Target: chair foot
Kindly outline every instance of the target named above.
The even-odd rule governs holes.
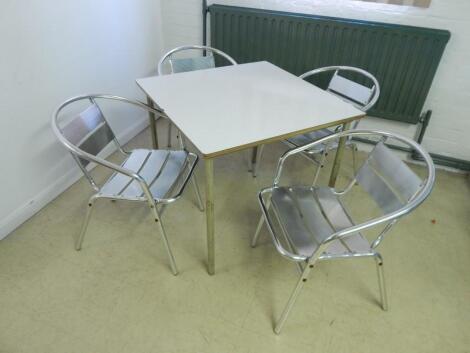
[[[376,253],[374,257],[376,264],[378,278],[378,282],[381,299],[382,307],[383,310],[386,311],[390,308],[389,307],[386,289],[385,279],[384,274],[383,261],[382,256],[378,253]]]
[[[82,245],[84,237],[86,233],[91,216],[92,211],[94,203],[97,198],[95,194],[89,199],[88,203],[85,218],[82,225],[81,230],[75,242],[75,250],[77,251],[81,250]]]
[[[172,144],[172,124],[170,120],[169,123],[168,128],[167,143],[167,147],[170,148],[171,148]]]
[[[261,215],[260,219],[257,226],[256,230],[251,242],[251,247],[254,248],[256,247],[260,232],[262,227],[264,223],[264,215]]]
[[[157,211],[156,205],[150,209],[154,210],[153,211],[155,216],[155,221],[156,223],[163,240],[166,251],[170,261],[170,265],[172,273],[176,276],[177,274],[178,276],[178,271],[174,257],[170,247],[169,241],[168,241],[165,230],[162,223],[160,216]]]
[[[356,145],[355,144],[351,144],[352,154],[353,173],[353,177],[355,177],[357,173],[357,152],[358,150]]]
[[[304,269],[295,287],[293,292],[290,297],[287,304],[274,328],[274,332],[279,335],[286,321],[288,316],[298,297],[304,285],[307,280],[308,275],[310,271],[313,266],[312,264],[307,264]]]

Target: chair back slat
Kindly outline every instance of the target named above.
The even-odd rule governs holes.
[[[366,112],[375,105],[380,95],[380,85],[376,78],[370,73],[360,68],[348,66],[330,66],[319,68],[306,72],[298,77],[305,79],[312,80],[314,84],[336,96],[352,104],[362,111]]]
[[[356,176],[356,180],[378,205],[382,209],[384,213],[389,213],[400,208],[403,204],[398,197],[394,194],[380,174],[373,169],[366,163],[362,167]]]
[[[414,196],[422,186],[422,179],[414,173],[404,162],[383,143],[379,143],[374,152],[369,162],[372,167],[377,170],[383,175],[386,176],[387,182],[400,198],[403,202],[407,202]]]
[[[169,59],[170,65],[171,65],[171,69],[173,73],[179,73],[200,70],[207,69],[215,67],[215,61],[213,55],[209,55],[207,56],[196,57],[186,58],[173,58]]]
[[[93,104],[86,109],[68,123],[62,130],[64,137],[73,144],[82,150],[93,155],[96,155],[104,149],[115,137],[109,126],[106,122],[99,108],[96,104]],[[80,159],[84,165],[88,165],[88,161]]]
[[[396,210],[408,203],[411,198],[416,195],[422,185],[422,180],[381,141],[376,146],[369,156],[369,157],[359,171],[356,177],[357,181],[362,187],[375,201],[384,212],[388,213]]]
[[[163,55],[158,64],[157,69],[158,75],[164,75],[164,67],[167,62],[170,64],[171,73],[179,73],[200,70],[214,68],[220,65],[219,59],[222,59],[232,65],[237,65],[236,61],[226,53],[218,49],[207,46],[199,45],[188,45],[175,48]],[[204,52],[204,56],[194,56],[186,54],[189,51],[195,51],[195,50]],[[183,57],[176,58],[176,54],[181,54]],[[215,61],[217,56],[217,62]]]
[[[367,105],[371,99],[374,93],[374,89],[364,86],[358,83],[339,75],[335,73],[332,78],[326,90],[339,96],[355,103],[358,103],[362,105]]]

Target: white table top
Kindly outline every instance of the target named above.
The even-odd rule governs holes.
[[[257,145],[282,139],[317,129],[335,125],[362,117],[364,113],[353,106],[268,62],[257,62],[204,70],[138,79],[137,83],[150,98],[165,111],[172,121],[206,158],[210,158]]]

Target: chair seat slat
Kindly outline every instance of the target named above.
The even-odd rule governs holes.
[[[172,151],[161,173],[156,181],[150,186],[150,190],[153,196],[157,198],[165,198],[172,189],[174,185],[177,181],[181,173],[184,169],[185,164],[187,160],[187,153],[183,151]]]
[[[276,217],[282,223],[281,227],[285,230],[289,242],[295,252],[300,255],[309,257],[315,252],[319,245],[330,235],[336,231],[351,227],[353,223],[336,195],[328,188],[291,187],[293,188],[277,188],[273,191],[271,200]],[[325,252],[325,256],[339,256],[352,253],[367,253],[371,251],[369,243],[361,234],[357,233],[341,241],[337,240],[332,241]]]
[[[122,165],[125,168],[133,171],[139,174],[145,181],[149,185],[150,191],[155,198],[164,198],[168,193],[179,178],[181,171],[184,169],[187,158],[187,151],[147,150],[140,149],[133,151],[129,157]],[[144,197],[142,188],[137,181],[121,174],[115,174],[104,185],[100,191],[102,195],[117,196],[132,199]]]
[[[102,194],[109,195],[119,195],[127,186],[132,180],[131,178],[123,174],[117,173],[112,176],[103,186],[100,191]],[[131,154],[122,165],[124,167],[133,171],[138,171],[148,156],[150,151],[146,150],[138,149],[140,150],[134,150]]]
[[[286,232],[289,241],[297,254],[304,256],[310,256],[318,247],[326,236],[331,233],[331,228],[327,221],[321,215],[321,211],[317,204],[313,200],[312,192],[308,189],[302,190],[283,188],[279,188],[273,191],[272,200],[272,204],[278,218]]]
[[[141,168],[138,173],[144,180],[149,185],[160,172],[162,167],[164,164],[166,159],[171,152],[164,150],[158,151],[148,151],[149,156],[140,167]],[[143,197],[144,195],[143,191],[139,183],[135,179],[123,191],[121,195],[128,198]]]

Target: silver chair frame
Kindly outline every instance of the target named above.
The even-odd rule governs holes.
[[[328,66],[308,71],[299,76],[300,78],[304,79],[324,72],[335,71],[334,75],[336,75],[341,71],[351,72],[355,72],[361,74],[371,80],[373,84],[372,88],[373,94],[369,101],[366,105],[362,105],[352,101],[346,97],[339,97],[349,103],[353,104],[355,106],[360,110],[366,112],[373,107],[379,98],[380,94],[380,85],[377,79],[371,74],[367,71],[356,67],[346,66]],[[358,121],[353,128],[354,129],[357,127]],[[326,90],[330,92],[328,88]]]
[[[186,45],[177,47],[169,51],[165,54],[163,56],[158,63],[157,70],[158,76],[163,75],[163,66],[166,61],[170,59],[171,74],[175,73],[173,67],[171,59],[173,55],[179,52],[190,50],[201,50],[205,52],[208,52],[216,54],[224,58],[233,65],[237,65],[237,62],[230,56],[224,52],[218,49],[209,46],[199,45]],[[171,148],[171,144],[172,126],[171,121],[169,121],[169,125],[167,135],[167,146]]]
[[[334,77],[341,71],[358,73],[369,79],[372,83],[371,90],[372,94],[369,100],[366,104],[361,104],[345,96],[334,93],[328,86],[326,91],[331,93],[348,103],[352,104],[360,110],[366,112],[375,105],[380,95],[380,85],[377,79],[371,74],[365,70],[356,67],[346,66],[329,66],[308,71],[299,76],[299,78],[304,79],[326,72],[335,71],[329,85],[330,85]],[[316,150],[305,150],[302,155],[314,163],[318,165],[317,172],[315,179],[316,180],[321,169],[324,165],[329,151],[326,151],[323,147]],[[350,138],[346,142],[346,146],[351,148],[353,161],[353,170],[356,171],[356,157],[357,147]],[[254,169],[253,176],[257,175],[264,146],[264,144],[258,148],[258,153],[256,157],[253,169]],[[300,146],[289,140],[282,141],[290,148],[296,148]],[[337,126],[334,131],[327,129],[322,130],[329,134],[332,134],[341,130],[341,126]],[[352,125],[352,129],[356,129],[359,123],[359,120],[355,120]],[[323,154],[319,160],[315,157],[320,154]],[[338,146],[331,146],[331,150],[336,148]]]
[[[283,257],[296,263],[301,274],[284,310],[281,316],[275,325],[274,332],[279,334],[311,270],[318,261],[325,260],[364,257],[373,257],[376,263],[383,310],[388,310],[388,304],[382,257],[376,249],[383,240],[385,235],[397,222],[400,218],[408,214],[424,202],[432,190],[435,180],[435,170],[433,162],[428,153],[419,145],[411,139],[387,132],[367,130],[349,130],[334,134],[300,147],[288,151],[280,158],[272,186],[262,189],[258,195],[259,202],[262,212],[256,231],[252,239],[251,246],[255,247],[263,224],[266,222],[271,238],[276,249]],[[327,237],[310,256],[299,255],[291,247],[287,249],[282,244],[288,243],[284,229],[281,229],[282,238],[275,230],[268,213],[271,205],[271,196],[274,190],[279,187],[285,161],[289,158],[321,144],[327,144],[342,137],[350,138],[356,136],[368,137],[379,136],[384,143],[388,137],[397,140],[413,148],[422,158],[426,166],[427,175],[421,182],[419,189],[408,201],[404,206],[373,219],[357,224],[351,221],[352,226],[338,230]],[[352,252],[335,256],[325,252],[334,240],[344,241],[361,231],[380,225],[385,225],[376,238],[370,245],[370,251],[362,253]],[[356,181],[356,176],[343,191],[330,190],[340,198],[351,190]]]
[[[81,149],[67,139],[58,124],[58,119],[61,112],[66,106],[78,101],[87,100],[91,103],[96,105],[100,111],[102,117],[109,126],[105,118],[95,100],[98,99],[115,101],[132,105],[155,114],[164,114],[163,110],[151,107],[142,102],[112,95],[100,94],[88,94],[74,97],[67,100],[60,105],[53,113],[51,123],[53,131],[57,138],[70,152],[92,187],[97,192],[89,198],[87,210],[80,233],[75,242],[75,249],[80,251],[89,222],[94,204],[97,199],[102,198],[113,200],[123,200],[130,201],[145,202],[149,205],[158,229],[162,237],[166,251],[170,261],[171,269],[174,275],[178,274],[176,263],[169,244],[162,222],[161,215],[165,206],[174,202],[181,197],[189,181],[192,180],[199,205],[200,210],[204,211],[202,200],[197,182],[193,173],[198,161],[198,156],[193,153],[187,152],[188,170],[186,177],[178,179],[181,181],[178,188],[171,197],[155,198],[150,189],[149,185],[139,173],[108,161],[105,159],[89,153]],[[80,161],[80,159],[100,165],[113,171],[114,173],[108,181],[115,175],[120,174],[129,177],[132,181],[136,181],[142,190],[142,196],[138,197],[109,196],[101,193],[101,189],[93,179],[88,171]],[[128,158],[132,152],[125,151],[113,134],[113,139],[118,151]],[[184,145],[182,141],[181,146],[184,150]]]
[[[163,56],[158,63],[157,71],[159,75],[163,75],[163,66],[166,60],[171,59],[172,55],[178,52],[189,50],[200,50],[208,52],[214,53],[223,57],[233,65],[237,65],[237,62],[230,56],[224,52],[218,49],[209,46],[199,45],[185,45],[183,46],[177,47],[169,51],[165,54]],[[174,73],[173,71],[170,73]]]

